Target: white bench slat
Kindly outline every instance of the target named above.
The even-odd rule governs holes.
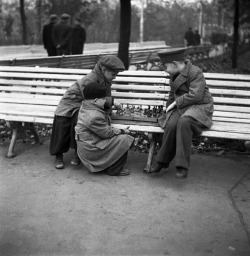
[[[82,78],[84,76],[74,75],[55,74],[41,73],[25,73],[5,72],[0,72],[0,77],[3,78],[20,78],[27,79],[27,78],[36,80],[41,79],[48,79],[61,81],[62,80],[69,80],[73,82]],[[114,82],[135,83],[149,83],[162,84],[166,84],[166,79],[164,78],[157,78],[147,77],[149,78],[141,77],[118,77],[118,75],[114,81]]]
[[[9,66],[0,66],[0,71],[26,72],[31,73],[29,72],[38,73],[47,73],[70,74],[85,75],[91,72],[93,70],[91,69],[78,69],[58,68],[51,68],[35,67]],[[151,72],[145,71],[133,71],[125,70],[127,71],[119,72],[118,76],[124,76],[153,77],[168,77],[168,74],[164,71],[149,71]]]
[[[229,124],[227,125],[231,125],[228,123],[243,123],[250,124],[250,120],[248,119],[233,118],[223,117],[213,116],[213,121],[219,121],[224,122]]]
[[[229,117],[233,118],[238,117],[236,118],[239,119],[249,119],[250,121],[250,114],[246,113],[237,113],[237,117],[236,115],[235,113],[229,112],[218,111],[214,111],[214,112],[213,116],[224,117]]]
[[[232,112],[243,113],[250,113],[250,107],[244,107],[234,106],[218,105],[215,104],[214,107],[215,110],[220,111]]]
[[[250,75],[233,74],[229,74],[215,73],[204,73],[204,77],[207,79],[211,79],[226,80],[245,81],[250,81]]]
[[[210,80],[206,79],[206,84],[212,88],[215,87],[221,87],[238,88],[250,88],[250,84],[247,80],[247,82],[241,81],[237,81],[223,80],[225,81],[217,80]]]
[[[54,87],[63,87],[67,88],[71,86],[74,83],[71,81],[55,81],[49,80],[51,81],[35,80],[20,80],[4,79],[0,79],[0,89],[2,85],[17,85],[21,87],[22,86],[40,86],[47,87],[45,86]]]

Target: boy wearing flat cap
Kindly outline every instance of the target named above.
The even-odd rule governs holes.
[[[203,129],[212,127],[212,115],[214,110],[213,105],[213,99],[210,93],[203,74],[201,70],[189,61],[185,61],[185,48],[176,48],[159,52],[158,54],[165,69],[170,75],[170,89],[168,101],[166,107],[166,115],[159,118],[159,122],[164,131],[162,145],[157,155],[156,160],[157,160],[152,166],[150,172],[156,173],[161,171],[162,168],[167,168],[172,160],[175,158],[175,165],[177,170],[176,175],[177,178],[186,178],[190,164],[191,144],[193,136],[199,136]]]
[[[132,144],[134,139],[132,136],[128,135],[129,131],[128,129],[122,130],[111,127],[111,119],[104,109],[107,93],[106,87],[95,82],[87,85],[83,88],[84,100],[80,108],[77,124],[75,128],[76,134],[75,136],[77,144],[77,152],[83,164],[87,167],[90,172],[98,172],[102,171],[109,175],[127,175],[130,173],[125,169],[123,168],[127,159],[128,151]]]
[[[106,94],[106,99],[105,108],[108,112],[112,108],[111,85],[112,80],[114,79],[119,72],[124,70],[125,68],[121,60],[115,56],[111,55],[108,55],[101,58],[92,71],[87,75],[81,79],[72,84],[65,93],[56,109],[55,114],[50,144],[50,154],[56,156],[55,166],[58,170],[64,168],[63,153],[65,153],[71,148],[75,149],[75,153],[73,158],[71,162],[72,165],[76,166],[80,164],[80,160],[78,157],[76,149],[77,149],[75,138],[75,132],[74,128],[76,124],[78,116],[78,112],[82,102],[84,98],[83,90],[85,86],[93,82],[105,87],[107,91]]]

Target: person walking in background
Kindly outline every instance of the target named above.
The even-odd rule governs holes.
[[[71,53],[71,44],[72,28],[69,24],[69,22],[70,16],[67,14],[65,13],[61,15],[61,21],[54,26],[52,32],[52,38],[57,50],[57,55],[70,55]]]
[[[44,48],[47,50],[48,56],[56,56],[57,54],[57,50],[53,42],[52,35],[52,31],[54,26],[57,22],[58,20],[58,16],[55,14],[51,14],[49,18],[50,22],[47,24],[46,24],[43,26],[42,37]]]
[[[198,30],[195,30],[194,39],[194,44],[195,46],[200,45],[201,41],[201,38],[199,33]]]
[[[84,42],[85,44],[86,38],[86,32],[84,28],[83,28],[81,24],[81,20],[80,18],[76,18],[74,22],[75,22],[75,24],[72,31],[71,44],[71,52],[73,55],[76,54],[83,54]]]
[[[189,46],[193,46],[194,44],[194,33],[191,27],[189,27],[188,31],[186,31],[184,38],[184,43],[185,47]]]

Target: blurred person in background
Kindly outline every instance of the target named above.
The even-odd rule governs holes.
[[[61,15],[61,21],[58,23],[54,25],[52,32],[52,38],[55,46],[57,50],[57,55],[70,55],[71,53],[71,44],[72,28],[69,24],[69,22],[70,16],[67,14],[65,13]]]
[[[71,52],[73,55],[76,54],[83,54],[84,42],[85,44],[86,38],[86,32],[84,28],[82,26],[81,22],[82,22],[80,18],[76,18],[74,22],[75,22],[75,24],[72,30],[71,45]]]
[[[46,24],[43,26],[42,37],[44,48],[47,50],[48,56],[56,56],[57,54],[57,50],[53,42],[52,35],[52,31],[54,26],[57,22],[58,20],[58,16],[55,14],[51,14],[49,18],[50,22],[47,24]]]

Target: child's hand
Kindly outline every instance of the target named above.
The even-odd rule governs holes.
[[[128,126],[124,129],[125,133],[125,134],[129,134],[130,131],[129,130],[130,126]]]

